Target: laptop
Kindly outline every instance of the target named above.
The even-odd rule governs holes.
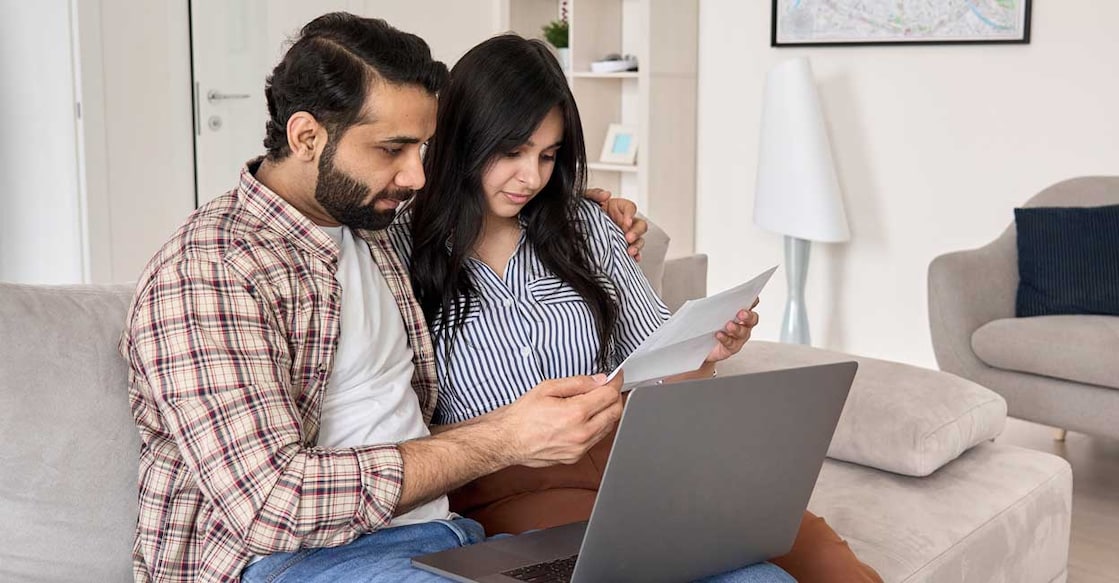
[[[668,582],[689,581],[732,570],[780,555],[790,551],[857,368],[855,361],[817,366],[640,387],[630,392],[590,520],[413,558],[413,566],[457,581],[484,583],[528,581],[615,582]]]

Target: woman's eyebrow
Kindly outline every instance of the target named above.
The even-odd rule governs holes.
[[[552,149],[557,148],[563,145],[563,141],[561,140],[543,149]],[[524,145],[531,147],[535,147],[535,143],[531,140],[526,141]]]

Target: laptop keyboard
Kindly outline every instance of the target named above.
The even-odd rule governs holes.
[[[503,575],[523,581],[534,583],[569,583],[572,577],[578,554],[569,557],[531,565],[504,572]]]

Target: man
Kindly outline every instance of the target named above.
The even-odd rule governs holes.
[[[445,493],[474,479],[511,466],[538,467],[576,461],[613,428],[620,415],[619,380],[607,385],[601,375],[545,381],[512,405],[433,436],[427,428],[438,395],[432,350],[423,317],[383,232],[398,205],[423,186],[422,147],[434,131],[436,94],[448,72],[420,38],[394,30],[383,22],[334,13],[309,23],[268,80],[267,156],[247,164],[237,189],[198,209],[156,255],[141,275],[119,348],[130,365],[130,400],[141,437],[139,517],[132,558],[137,581],[203,581],[341,579],[391,581],[432,576],[410,569],[410,556],[477,542],[485,536],[476,522],[451,517]],[[629,225],[632,209],[623,209],[619,220]],[[638,222],[631,239],[644,230]]]

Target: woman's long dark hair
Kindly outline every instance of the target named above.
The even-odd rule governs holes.
[[[524,145],[551,109],[559,106],[565,126],[550,181],[520,211],[527,238],[544,266],[574,289],[584,299],[593,315],[600,342],[596,363],[601,371],[607,369],[613,329],[619,309],[592,270],[588,244],[575,212],[586,188],[586,154],[579,112],[561,67],[544,43],[512,35],[503,35],[487,40],[466,53],[452,69],[449,82],[439,96],[436,133],[427,150],[424,165],[428,185],[416,196],[412,221],[413,244],[412,282],[425,315],[433,330],[449,351],[466,315],[478,299],[464,264],[479,240],[486,210],[481,176],[497,157]]]

